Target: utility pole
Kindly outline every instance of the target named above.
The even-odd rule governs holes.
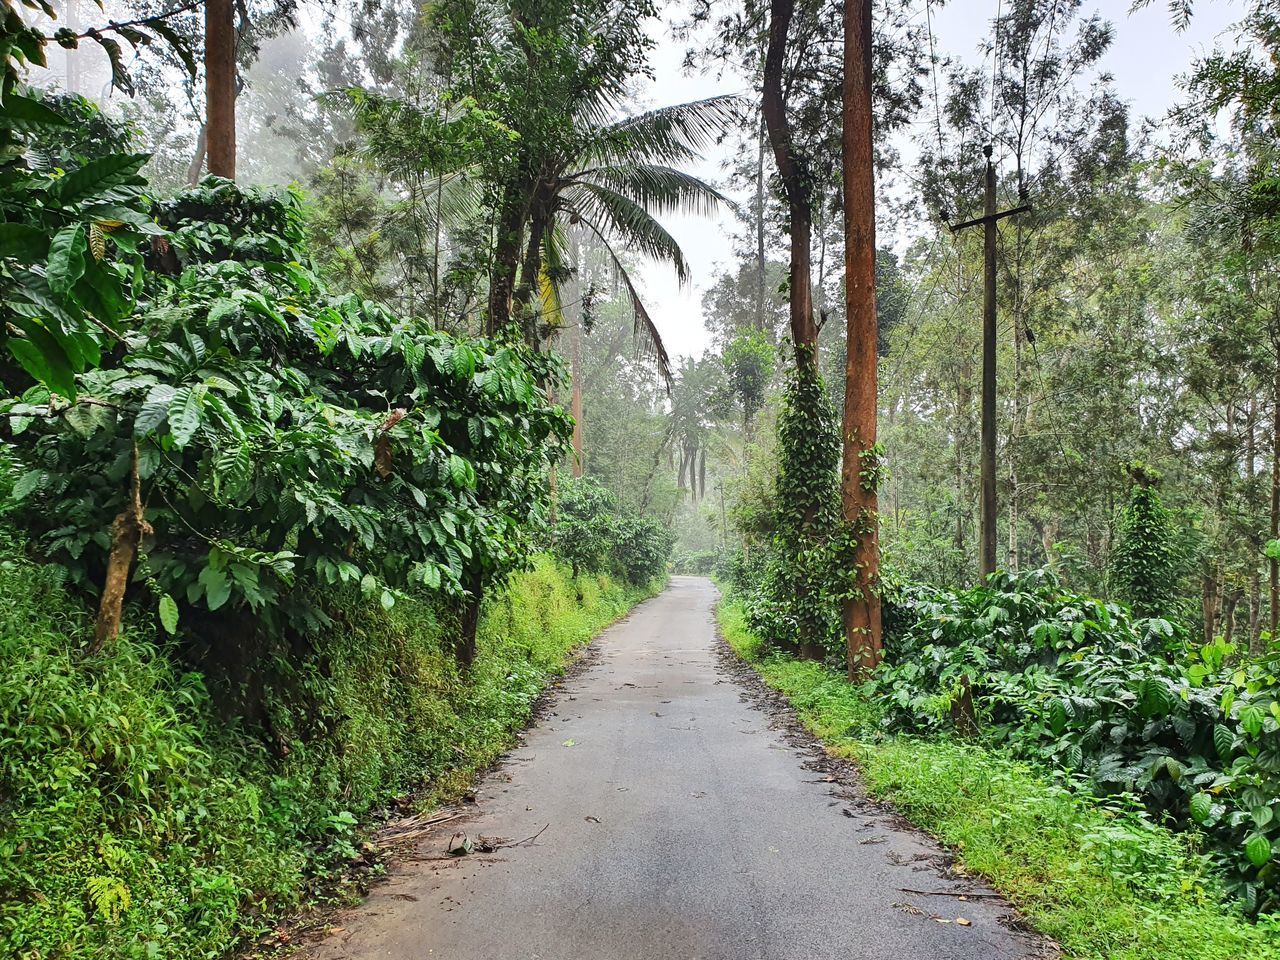
[[[210,174],[234,180],[236,164],[236,130],[235,111],[236,89],[236,43],[233,0],[205,0],[206,147],[207,169]]]
[[[996,202],[996,175],[991,144],[984,146],[986,161],[984,216],[950,226],[953,233],[980,225],[984,227],[984,290],[981,410],[981,576],[983,580],[996,570],[996,533],[997,511],[996,482],[996,427],[997,253],[998,221],[1032,209],[1029,204],[998,212]]]
[[[878,331],[875,279],[876,254],[872,101],[872,0],[846,0],[844,11],[844,59],[842,149],[845,232],[846,354],[845,398],[842,431],[842,516],[857,541],[854,553],[857,594],[844,601],[842,615],[847,647],[847,664],[850,680],[860,680],[876,668],[882,657],[881,602],[879,592],[878,503],[877,495]]]

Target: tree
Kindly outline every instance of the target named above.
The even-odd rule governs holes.
[[[563,0],[518,0],[474,4],[446,3],[434,12],[443,79],[426,106],[362,91],[356,98],[357,116],[375,154],[390,168],[408,165],[435,174],[467,176],[494,226],[486,324],[492,332],[517,319],[529,344],[543,345],[560,321],[560,289],[574,267],[565,230],[571,223],[601,243],[634,309],[637,337],[649,350],[663,376],[670,379],[669,361],[660,335],[621,256],[618,244],[673,266],[683,282],[689,272],[682,252],[656,216],[679,209],[705,212],[724,200],[716,190],[674,166],[691,160],[719,134],[734,106],[724,96],[616,119],[615,114],[628,82],[643,70],[651,42],[643,29],[654,8],[645,0],[630,0],[621,6],[598,1],[584,5]],[[433,138],[457,145],[450,153],[431,148]]]
[[[205,145],[208,173],[234,181],[236,173],[236,131],[235,104],[237,92],[236,41],[233,0],[205,0],[205,74],[206,96]]]
[[[1129,603],[1136,616],[1172,619],[1176,608],[1178,555],[1172,521],[1159,496],[1158,487],[1161,477],[1159,472],[1141,463],[1134,463],[1128,470],[1133,483],[1120,528],[1118,544],[1112,559],[1111,578],[1115,594]],[[1205,642],[1213,640],[1211,628]]]
[[[850,535],[857,538],[853,556],[855,586],[842,606],[849,677],[854,680],[874,670],[882,656],[878,528],[879,447],[877,443],[879,327],[876,294],[876,257],[872,103],[872,0],[846,0],[844,22],[845,29],[843,155],[845,235],[845,275],[847,342],[841,478],[842,516]]]

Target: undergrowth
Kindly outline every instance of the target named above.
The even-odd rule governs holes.
[[[1077,794],[1043,770],[978,744],[942,735],[934,737],[885,736],[878,707],[855,686],[829,667],[766,652],[760,639],[750,632],[741,606],[729,599],[719,605],[719,622],[727,643],[795,706],[801,721],[835,753],[858,763],[869,790],[955,851],[970,870],[983,876],[1011,900],[1040,931],[1058,941],[1069,956],[1089,960],[1275,960],[1280,957],[1280,923],[1273,917],[1250,923],[1223,902],[1220,884],[1193,833],[1177,834],[1150,821],[1138,801],[1101,804]]]
[[[23,958],[216,958],[268,927],[272,919],[308,895],[308,881],[353,856],[360,821],[393,797],[420,786],[424,805],[451,796],[507,748],[548,678],[562,668],[573,649],[627,610],[642,595],[603,576],[577,577],[544,555],[485,603],[476,664],[461,676],[451,654],[451,626],[430,608],[404,599],[386,613],[355,601],[299,663],[281,664],[308,696],[268,702],[269,731],[226,720],[220,696],[211,694],[200,674],[177,670],[178,651],[160,648],[151,629],[136,625],[106,654],[87,656],[91,620],[61,585],[57,568],[30,564],[6,546],[0,566],[0,956]],[[289,703],[317,705],[307,712]]]

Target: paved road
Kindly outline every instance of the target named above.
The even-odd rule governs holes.
[[[994,960],[1046,956],[1044,944],[1007,926],[1013,912],[997,900],[915,895],[901,889],[988,892],[944,873],[939,849],[856,795],[851,785],[828,781],[819,759],[723,664],[713,622],[714,587],[704,579],[676,577],[667,591],[603,634],[591,665],[565,682],[557,700],[503,765],[480,783],[474,812],[426,839],[417,858],[398,863],[363,905],[336,919],[337,930],[307,951],[315,960],[751,960],[861,960]],[[455,827],[475,836],[519,840],[543,831],[534,842],[455,860],[437,860]]]

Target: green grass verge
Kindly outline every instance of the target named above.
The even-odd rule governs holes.
[[[573,577],[546,556],[485,603],[477,662],[468,676],[460,675],[449,652],[450,621],[428,606],[401,601],[389,612],[354,601],[339,607],[333,627],[301,651],[290,648],[264,655],[249,675],[275,677],[256,725],[228,719],[228,690],[210,691],[200,674],[180,671],[150,628],[134,626],[111,650],[92,658],[83,654],[92,622],[60,582],[57,569],[22,561],[17,550],[0,543],[0,956],[19,958],[216,958],[270,927],[272,920],[306,900],[312,878],[349,861],[360,821],[392,797],[423,786],[423,804],[450,797],[509,746],[545,683],[562,670],[574,649],[628,610],[643,594],[597,576]]]
[[[884,736],[876,707],[840,674],[820,664],[768,654],[747,626],[741,606],[727,599],[717,611],[722,632],[732,648],[795,706],[801,721],[835,753],[858,763],[870,791],[955,851],[968,869],[983,876],[1015,903],[1038,930],[1060,942],[1068,956],[1096,960],[1271,960],[1280,959],[1280,918],[1251,924],[1223,905],[1207,861],[1195,850],[1195,836],[1174,833],[1148,820],[1135,805],[1101,805],[1068,791],[1047,773],[971,742]]]

